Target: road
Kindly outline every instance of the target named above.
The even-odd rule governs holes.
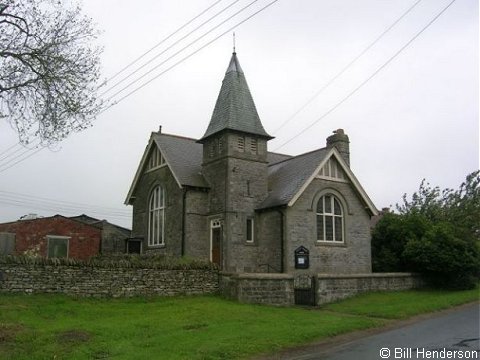
[[[453,359],[464,358],[480,359],[480,307],[478,303],[450,310],[420,321],[402,325],[398,328],[387,330],[377,334],[359,338],[352,340],[347,336],[345,341],[338,344],[316,344],[268,357],[268,359],[297,360],[358,360],[397,359],[438,359],[449,358]]]

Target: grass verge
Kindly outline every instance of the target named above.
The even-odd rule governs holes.
[[[215,297],[104,299],[77,299],[56,295],[0,295],[0,359],[234,359],[245,358],[260,353],[274,352],[286,347],[302,344],[352,331],[381,326],[391,319],[403,318],[425,312],[433,311],[471,301],[478,300],[478,289],[471,291],[452,292],[430,291],[412,291],[366,294],[314,310],[299,308],[281,308],[265,306],[240,304]]]
[[[0,327],[6,333],[0,341],[0,359],[236,359],[262,352],[276,351],[284,347],[311,341],[319,337],[332,336],[354,330],[380,326],[382,320],[307,310],[299,308],[285,308],[240,304],[215,297],[107,299],[76,299],[55,295],[40,295],[28,296],[0,295]]]
[[[325,305],[322,309],[329,310],[344,314],[350,314],[389,319],[403,319],[417,315],[436,311],[449,308],[458,305],[479,300],[480,295],[479,290],[479,285],[475,289],[460,291],[438,290],[431,290],[427,289],[392,292],[377,292],[365,294],[336,303]]]

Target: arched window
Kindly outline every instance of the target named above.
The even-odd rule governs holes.
[[[165,190],[160,186],[156,186],[153,190],[150,196],[149,203],[149,209],[148,232],[148,245],[153,246],[164,245],[164,230],[165,208]]]
[[[344,242],[344,221],[342,205],[338,199],[333,194],[326,194],[320,198],[317,204],[317,209],[316,213],[317,219],[317,241],[322,242]]]

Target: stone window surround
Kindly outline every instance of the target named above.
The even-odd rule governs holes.
[[[165,189],[161,184],[157,183],[152,188],[149,193],[148,201],[147,206],[148,211],[147,226],[147,240],[148,248],[160,248],[165,247],[165,228],[166,218],[165,214],[166,210],[166,193]],[[160,221],[162,225],[162,231],[160,241],[156,244],[155,241],[151,241],[150,233],[151,225],[151,212],[157,212],[157,215],[161,213]],[[157,208],[152,209],[151,207],[153,199],[154,194],[157,188],[162,192],[162,197],[163,203]]]
[[[250,245],[255,244],[255,224],[254,217],[250,216],[248,216],[246,217],[245,226],[245,242]],[[249,237],[249,222],[251,223],[250,228],[251,232],[250,236],[250,240]]]
[[[341,193],[336,190],[332,188],[326,188],[317,192],[313,198],[310,211],[314,214],[311,215],[315,218],[313,222],[315,225],[315,246],[324,246],[343,247],[347,247],[349,239],[348,239],[346,230],[348,227],[348,215],[353,215],[347,203]],[[343,221],[343,242],[318,240],[317,231],[317,214],[316,209],[318,201],[324,196],[329,194],[332,195],[338,200],[340,204],[342,209]]]

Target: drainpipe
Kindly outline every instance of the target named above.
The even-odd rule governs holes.
[[[186,225],[186,213],[187,209],[186,208],[186,203],[187,189],[185,186],[183,189],[182,205],[183,209],[182,214],[182,226],[181,245],[181,255],[182,257],[185,255]]]
[[[277,211],[280,215],[280,229],[281,251],[281,255],[280,272],[284,274],[284,253],[285,233],[284,229],[285,221],[285,215],[283,211],[279,209]]]

